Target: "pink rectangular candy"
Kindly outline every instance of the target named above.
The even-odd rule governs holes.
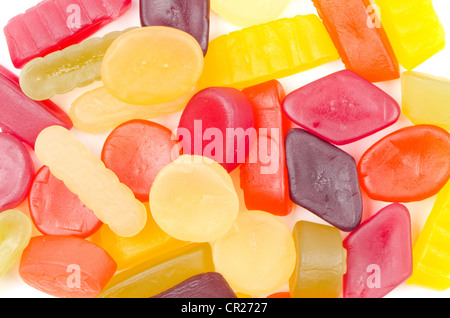
[[[34,148],[35,141],[38,135],[44,128],[54,125],[59,125],[71,129],[73,125],[67,114],[55,104],[49,100],[41,101],[36,101],[29,98],[24,94],[20,88],[18,77],[4,67],[0,65],[0,127],[2,131],[10,134]]]

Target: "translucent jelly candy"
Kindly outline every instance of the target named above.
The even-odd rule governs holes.
[[[234,290],[251,295],[261,295],[273,291],[287,283],[294,269],[296,258],[294,241],[288,228],[279,218],[269,213],[260,211],[247,211],[239,214],[234,225],[228,233],[213,243],[213,258],[216,271],[222,274]]]
[[[31,237],[32,229],[32,225],[30,220],[25,214],[18,210],[9,210],[0,213],[0,234],[1,232],[0,241],[0,278],[5,274],[22,252],[23,250],[28,244]]]
[[[135,198],[131,190],[119,181],[117,177],[111,170],[107,169],[99,158],[90,153],[89,149],[75,138],[70,131],[59,126],[53,126],[47,128],[40,133],[36,142],[36,154],[39,160],[48,167],[55,177],[63,181],[72,192],[78,195],[81,201],[94,212],[97,217],[104,223],[108,224],[116,234],[126,237],[133,236],[139,233],[146,223],[147,214],[144,205]]]
[[[191,0],[187,1],[183,0],[140,0],[140,20],[142,26],[163,26],[172,27],[181,30],[190,34],[198,41],[205,55],[209,44],[210,19],[210,0]]]
[[[414,245],[413,252],[413,272],[411,276],[407,281],[408,284],[441,291],[447,290],[450,286],[450,257],[448,248],[450,228],[448,222],[450,211],[450,182],[447,182],[446,186],[440,191],[432,209]]]
[[[120,271],[137,265],[145,261],[158,255],[162,254],[186,244],[186,242],[176,240],[160,229],[154,220],[149,210],[148,203],[144,203],[147,209],[147,223],[140,233],[132,237],[121,237],[115,234],[107,225],[103,225],[98,231],[91,236],[90,240],[107,251],[116,262],[117,266]]]
[[[238,298],[222,275],[215,272],[209,272],[196,275],[161,293],[151,298],[227,298]]]
[[[214,265],[212,260],[211,247],[208,243],[192,243],[150,259],[143,263],[115,275],[104,289],[98,298],[148,298],[154,296],[171,288],[191,277],[201,273],[214,272]]]
[[[33,148],[38,134],[45,128],[54,125],[60,125],[68,129],[72,129],[72,122],[65,112],[52,102],[48,100],[40,102],[32,100],[23,93],[19,84],[19,78],[4,67],[0,65],[0,94],[2,97],[0,100],[0,127],[3,131],[13,135]]]
[[[405,116],[415,124],[430,124],[438,126],[450,131],[450,113],[448,108],[450,97],[450,79],[433,76],[422,73],[410,71],[402,72],[401,84],[402,94],[402,111]]]
[[[384,208],[361,224],[357,230],[349,234],[344,240],[343,244],[347,251],[347,272],[344,276],[344,298],[382,298],[399,285],[406,281],[410,277],[412,269],[411,227],[409,212],[405,206],[395,203]]]
[[[194,87],[182,96],[165,103],[145,106],[128,104],[120,101],[110,94],[108,90],[103,86],[87,92],[78,97],[72,104],[69,111],[69,114],[76,128],[85,132],[94,134],[103,132],[113,128],[127,121],[135,119],[150,119],[182,111],[190,99],[198,89]]]
[[[342,244],[341,233],[337,228],[325,225],[304,221],[298,221],[294,227],[293,233],[297,254],[297,260],[296,267],[293,274],[290,279],[290,294],[292,298],[336,298],[340,295],[342,287],[343,277],[346,271],[346,252]]]
[[[150,207],[153,217],[162,230],[177,239],[186,241],[203,242],[213,241],[226,233],[234,223],[239,210],[239,200],[231,178],[221,165],[208,158],[197,156],[183,155],[162,169],[154,181],[150,191]]]
[[[201,48],[197,41],[189,34],[171,27],[152,26],[143,27],[127,32],[116,39],[108,49],[103,59],[101,76],[105,86],[113,96],[124,102],[139,105],[148,105],[168,102],[183,95],[195,86],[203,70],[204,58]]]
[[[0,212],[8,209],[15,208],[23,202],[27,196],[34,174],[34,165],[27,148],[16,138],[8,134],[0,132]]]
[[[290,293],[288,292],[276,292],[278,293],[274,293],[267,296],[266,298],[291,298]]]
[[[352,71],[343,70],[324,77],[290,93],[283,102],[283,110],[293,122],[324,139],[338,145],[344,145],[361,139],[394,124],[399,118],[401,111],[397,102],[385,92]]]
[[[73,193],[65,186],[64,182],[54,177],[47,166],[43,166],[36,174],[30,189],[28,199],[30,215],[35,226],[42,234],[49,235],[71,235],[83,238],[88,237],[100,228],[102,222],[96,217],[94,213],[81,202],[77,195]]]
[[[362,216],[362,198],[359,186],[356,163],[353,157],[341,149],[302,129],[294,128],[287,133],[286,140],[286,159],[289,178],[290,196],[293,202],[305,208],[339,229],[348,232],[355,230],[360,224]]]
[[[60,50],[70,45],[75,44],[88,37],[98,30],[106,24],[116,19],[127,11],[131,6],[131,0],[44,0],[24,13],[12,18],[5,27],[4,31],[8,46],[12,62],[16,68],[22,68],[25,63],[37,57],[46,55],[57,50]]]
[[[339,56],[329,36],[319,18],[315,14],[282,19],[232,32],[227,35],[220,36],[211,41],[206,55],[203,73],[199,83],[200,88],[216,86],[229,86],[237,88],[246,88],[270,80],[292,75],[338,59]]]
[[[403,128],[392,133],[377,142],[364,153],[359,161],[358,168],[361,185],[370,198],[377,200],[389,202],[409,202],[420,201],[435,195],[445,184],[450,176],[450,134],[442,128],[430,125],[417,125]]]
[[[108,136],[104,143],[101,158],[107,168],[112,170],[118,177],[120,181],[129,187],[140,201],[147,202],[149,198],[150,187],[159,171],[175,159],[176,152],[173,151],[176,147],[178,141],[172,138],[172,132],[167,128],[159,124],[150,121],[142,120],[133,120],[125,123],[114,129]]]
[[[291,0],[248,0],[244,1],[234,0],[211,0],[211,6],[213,11],[228,21],[234,24],[242,27],[246,27],[257,24],[268,22],[274,20],[280,16],[290,4]]]
[[[70,46],[62,50],[51,53],[45,56],[34,59],[25,65],[20,74],[20,85],[23,92],[29,97],[35,100],[43,100],[54,97],[54,95],[66,93],[73,90],[74,88],[86,86],[101,79],[101,67],[103,57],[107,49],[116,38],[122,34],[134,28],[131,28],[124,31],[111,32],[103,37],[92,38],[75,45]]]
[[[245,162],[245,157],[248,155],[251,143],[254,138],[254,117],[251,104],[243,93],[236,89],[224,87],[210,87],[202,90],[193,96],[182,113],[178,126],[177,133],[182,149],[183,154],[193,154],[210,158],[219,163],[229,172],[235,169],[240,164]]]
[[[240,185],[243,191],[246,208],[250,210],[263,210],[279,216],[283,216],[287,215],[291,212],[293,205],[289,197],[289,189],[284,146],[284,137],[288,127],[288,123],[282,112],[281,103],[285,96],[284,88],[276,79],[268,82],[247,88],[242,91],[252,104],[253,111],[257,136],[257,141],[251,149],[251,153],[240,167]],[[270,187],[266,186],[270,183]]]
[[[378,25],[379,21],[373,21],[370,10],[371,6],[370,0],[349,0],[345,1],[337,0],[313,0],[314,4],[340,55],[347,69],[351,70],[370,81],[371,82],[377,82],[398,79],[400,76],[399,66],[393,50],[386,34],[381,24]]]
[[[102,249],[96,245],[84,239],[71,236],[37,236],[31,238],[29,244],[23,252],[19,267],[19,274],[25,283],[41,291],[56,297],[67,298],[86,298],[98,295],[114,274],[116,270],[116,264],[112,258]]]
[[[445,44],[445,31],[433,7],[432,0],[375,0],[374,2],[379,8],[383,26],[386,31],[398,60],[400,64],[408,70],[412,70],[419,65],[444,48]]]

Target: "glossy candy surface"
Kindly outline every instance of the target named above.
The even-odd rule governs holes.
[[[245,158],[249,152],[251,143],[254,138],[254,117],[251,104],[243,93],[237,89],[225,87],[210,87],[202,90],[193,96],[182,113],[177,130],[177,135],[181,145],[183,154],[190,154],[208,157],[219,163],[229,172],[235,169],[240,164],[245,162]]]
[[[287,226],[277,217],[269,213],[261,211],[246,211],[240,213],[230,231],[213,243],[213,258],[216,271],[222,274],[235,291],[252,295],[261,295],[273,291],[287,283],[294,269],[296,258],[296,252],[293,238]]]
[[[18,77],[4,67],[0,65],[0,94],[2,97],[0,100],[0,127],[2,131],[13,135],[33,148],[38,134],[45,128],[54,125],[60,125],[68,129],[72,129],[72,122],[65,112],[55,104],[49,100],[40,102],[32,100],[23,93],[20,87]],[[26,125],[22,124],[26,121]]]
[[[415,124],[430,124],[435,125],[450,131],[450,113],[449,108],[450,102],[450,79],[434,76],[427,74],[411,71],[407,71],[402,74],[401,82],[402,90],[402,111],[405,116]]]
[[[441,291],[447,290],[450,286],[450,255],[448,247],[450,227],[448,221],[450,214],[450,181],[439,193],[432,209],[414,245],[413,252],[413,272],[407,283],[411,285]]]
[[[358,164],[358,169],[361,185],[370,198],[377,200],[389,202],[411,202],[424,200],[438,193],[448,180],[450,176],[450,134],[441,128],[430,125],[417,125],[400,129],[388,135],[371,146],[362,156]]]
[[[393,98],[377,87],[352,71],[343,70],[324,77],[298,89],[290,93],[283,102],[283,109],[287,116],[295,123],[324,139],[337,145],[342,145],[354,142],[394,124],[399,118],[401,111],[399,105]]]
[[[34,174],[34,165],[27,148],[15,137],[5,133],[0,132],[0,212],[6,210],[14,208],[21,204],[27,196]]]
[[[248,0],[244,1],[236,0],[211,0],[211,6],[213,11],[228,21],[238,26],[244,27],[267,22],[277,19],[281,15],[291,2],[291,0]]]
[[[294,128],[287,133],[286,140],[286,158],[289,177],[290,195],[293,202],[305,208],[341,230],[348,232],[355,230],[360,224],[362,216],[362,198],[359,186],[356,163],[353,157],[339,148],[300,128]]]
[[[183,155],[162,169],[156,177],[150,190],[150,209],[157,224],[167,233],[177,239],[186,241],[203,242],[213,241],[225,234],[233,224],[239,211],[239,200],[231,178],[223,167],[213,160],[199,156]]]
[[[196,275],[159,294],[152,297],[153,298],[228,298],[238,298],[222,275],[215,272],[209,272]]]
[[[409,278],[412,272],[411,222],[408,209],[403,204],[395,203],[384,208],[362,223],[360,227],[345,238],[343,244],[347,251],[347,272],[344,276],[344,298],[382,298]]]
[[[135,199],[134,195],[130,189],[119,181],[117,177],[111,170],[107,169],[101,160],[92,154],[86,146],[75,138],[71,132],[59,126],[51,126],[40,133],[36,143],[36,155],[43,164],[48,166],[53,175],[64,182],[71,191],[79,196],[80,200],[104,223],[109,225],[114,232],[125,237],[133,236],[139,233],[145,225],[147,216],[146,210],[143,204]]]
[[[211,41],[205,59],[204,71],[199,82],[199,87],[203,88],[215,86],[227,86],[241,89],[271,80],[289,76],[338,59],[340,58],[327,32],[319,18],[315,14],[282,19],[242,29],[218,37]]]
[[[240,167],[240,185],[243,190],[246,208],[249,210],[263,210],[281,216],[288,215],[292,210],[293,205],[289,197],[289,189],[287,171],[285,158],[284,137],[288,129],[288,123],[282,112],[281,103],[285,96],[284,90],[281,84],[275,80],[271,81],[247,88],[242,91],[252,105],[257,136],[256,142],[254,142],[251,149],[251,153]],[[270,183],[270,187],[266,186]]]
[[[188,244],[169,252],[161,254],[127,270],[121,272],[116,275],[111,280],[98,297],[101,298],[149,298],[165,291],[173,287],[189,278],[201,273],[214,272],[215,270],[212,259],[211,246],[207,243],[194,243]]]
[[[201,47],[205,55],[208,47],[209,40],[210,0],[140,0],[140,20],[142,26],[164,26],[176,28],[192,35],[197,40]]]
[[[94,213],[81,202],[77,195],[73,193],[65,186],[64,182],[54,177],[47,166],[43,166],[37,171],[30,189],[28,200],[28,204],[30,213],[33,223],[42,234],[49,235],[71,235],[83,238],[88,237],[100,228],[102,222],[96,217]]]
[[[0,241],[0,278],[4,276],[6,272],[10,269],[15,260],[19,257],[23,250],[28,244],[31,237],[32,229],[32,225],[30,219],[25,214],[18,210],[8,210],[0,213],[0,234],[1,232]]]
[[[24,64],[33,59],[40,56],[44,56],[50,53],[64,48],[70,45],[75,44],[88,37],[106,24],[115,20],[126,12],[131,6],[131,0],[44,0],[39,3],[22,14],[20,14],[11,19],[5,27],[4,31],[12,62],[16,68],[22,68]]]
[[[74,127],[85,132],[93,134],[104,132],[117,126],[129,120],[140,119],[146,120],[182,111],[190,99],[196,91],[196,86],[183,95],[171,101],[165,103],[145,106],[128,104],[116,99],[103,85],[85,93],[78,97],[72,104],[69,111],[70,118],[73,120]]]
[[[445,45],[445,31],[434,9],[432,0],[375,0],[374,2],[379,8],[383,26],[389,38],[399,63],[408,70],[411,70],[418,66],[443,49]]]
[[[102,249],[96,245],[84,239],[71,236],[36,236],[31,238],[30,242],[23,252],[19,267],[19,273],[24,282],[33,287],[46,293],[56,297],[67,298],[85,298],[97,296],[114,274],[116,270],[116,264],[112,258]]]
[[[104,143],[101,158],[107,168],[112,170],[118,177],[120,181],[129,187],[133,192],[138,200],[144,202],[148,202],[150,189],[157,174],[163,168],[175,159],[176,152],[173,151],[177,145],[177,141],[169,129],[159,124],[150,121],[142,120],[133,120],[125,123],[114,129],[108,136]]]
[[[192,36],[180,30],[174,28],[158,26],[143,27],[127,32],[116,39],[108,49],[103,59],[101,75],[104,85],[112,95],[123,102],[138,105],[148,105],[168,102],[185,94],[195,86],[202,72],[204,63],[204,56],[199,44]]]
[[[346,252],[342,244],[341,233],[337,228],[326,225],[319,224],[306,221],[298,221],[295,225],[293,231],[294,240],[296,245],[297,261],[294,272],[290,279],[290,294],[292,298],[338,298],[341,292],[343,277],[346,271]]]
[[[43,100],[51,98],[55,95],[69,92],[78,87],[86,86],[96,81],[101,80],[101,68],[103,57],[107,49],[116,38],[122,34],[134,28],[123,31],[117,31],[109,33],[103,37],[92,38],[84,41],[82,43],[70,46],[60,51],[52,52],[44,57],[36,58],[25,65],[20,74],[20,85],[23,92],[29,97],[35,100]]]
[[[377,82],[398,79],[400,76],[399,66],[388,38],[381,24],[377,24],[378,21],[372,21],[370,0],[349,0],[345,1],[337,0],[313,0],[315,6],[339,53],[346,68],[353,71],[371,82]]]

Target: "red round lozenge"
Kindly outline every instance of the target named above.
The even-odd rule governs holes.
[[[65,185],[64,182],[58,179],[52,174],[47,166],[43,166],[38,171],[35,176],[29,192],[28,202],[31,218],[35,226],[42,234],[51,235],[71,235],[83,238],[88,237],[100,228],[102,223],[89,208],[84,205],[76,194],[72,193]]]

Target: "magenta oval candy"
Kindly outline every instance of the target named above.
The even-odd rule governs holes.
[[[27,195],[34,176],[34,165],[27,149],[17,138],[5,133],[0,133],[0,212],[17,207],[19,205],[24,201]]]
[[[377,132],[395,123],[399,118],[401,111],[397,102],[391,97],[379,88],[354,72],[347,70],[343,70],[324,77],[292,92],[287,95],[283,103],[283,109],[285,113],[294,123],[328,141],[337,145],[344,145],[361,139]]]
[[[221,164],[229,173],[244,162],[249,152],[250,145],[255,134],[253,110],[250,102],[242,92],[234,88],[222,87],[212,87],[201,90],[193,96],[182,113],[177,131],[177,135],[180,141],[183,154],[189,154],[202,156],[210,158]]]

